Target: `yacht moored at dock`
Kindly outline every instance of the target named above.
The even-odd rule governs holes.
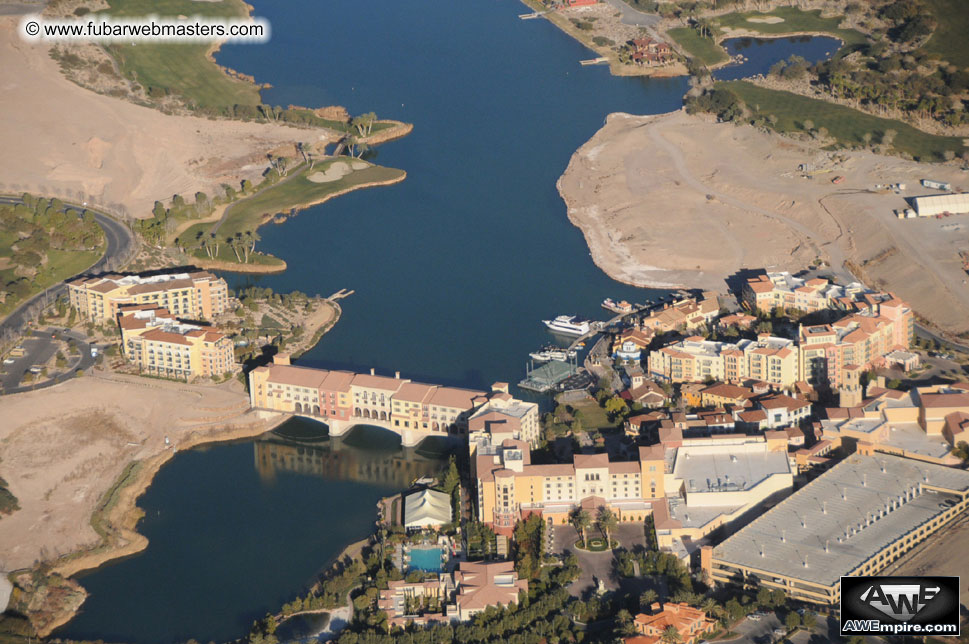
[[[579,316],[560,315],[553,320],[543,320],[543,323],[551,330],[563,334],[580,336],[589,332],[590,328],[590,321]]]

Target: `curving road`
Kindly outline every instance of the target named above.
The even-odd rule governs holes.
[[[66,206],[76,209],[91,211],[105,236],[105,251],[101,258],[81,274],[101,272],[112,262],[121,263],[134,247],[135,241],[133,232],[119,221],[85,206],[65,202]],[[0,323],[0,338],[7,330],[18,334],[28,320],[27,309],[39,301],[57,297],[66,291],[66,282],[62,281],[25,301]],[[15,205],[23,203],[20,197],[0,196],[0,203]]]

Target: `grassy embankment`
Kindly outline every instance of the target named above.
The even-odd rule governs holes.
[[[686,54],[707,66],[713,66],[726,62],[729,58],[725,50],[713,38],[702,38],[695,29],[688,27],[679,27],[667,31],[668,35],[679,45]]]
[[[750,31],[768,37],[776,37],[800,33],[824,33],[840,39],[844,42],[843,50],[866,42],[866,36],[856,30],[839,28],[841,17],[823,18],[820,10],[805,11],[792,7],[780,7],[767,13],[753,12],[738,12],[710,18],[710,22],[717,22],[721,28]],[[727,62],[728,56],[725,49],[713,39],[700,37],[696,30],[687,27],[671,29],[667,32],[690,56],[709,66]],[[765,18],[774,17],[784,20],[777,23],[749,22],[750,18]],[[721,34],[720,39],[730,37],[729,34]]]
[[[144,87],[182,96],[190,104],[204,107],[219,108],[225,105],[257,105],[261,102],[258,87],[249,82],[228,76],[208,57],[210,45],[166,44],[152,44],[140,43],[135,46],[122,45],[109,47],[108,51],[115,57],[124,76],[137,81]],[[110,8],[105,12],[117,17],[131,17],[155,14],[163,16],[194,15],[209,17],[242,17],[248,15],[248,10],[243,0],[223,0],[219,2],[195,2],[191,0],[109,0]]]
[[[104,248],[104,239],[99,226],[91,219],[81,222],[73,213],[68,215],[60,212],[55,215],[46,213],[50,202],[45,200],[39,208],[40,213],[34,212],[32,207],[18,213],[14,206],[6,205],[0,206],[0,319],[6,317],[25,301],[48,288],[87,269],[102,256]]]
[[[805,121],[812,121],[815,128],[826,128],[830,136],[836,139],[839,144],[850,148],[864,144],[864,135],[869,132],[876,143],[887,130],[893,130],[897,133],[893,142],[894,150],[912,155],[916,159],[930,161],[938,160],[947,149],[959,154],[964,148],[962,138],[939,136],[923,132],[902,122],[873,116],[847,107],[787,92],[767,89],[744,81],[717,82],[717,88],[728,89],[741,99],[755,115],[766,118],[771,114],[778,120],[772,127],[781,132],[803,132]]]
[[[937,19],[937,28],[922,50],[927,53],[940,55],[943,59],[960,67],[969,67],[969,39],[965,38],[969,31],[969,11],[965,0],[926,0],[931,12]]]
[[[145,88],[151,98],[156,100],[172,95],[179,97],[187,107],[205,115],[234,117],[249,120],[266,120],[257,107],[262,103],[259,86],[247,79],[229,75],[212,58],[212,45],[156,44],[140,43],[136,46],[116,45],[105,48],[116,61],[123,77],[136,81]],[[249,8],[243,0],[221,0],[217,2],[190,0],[108,0],[110,8],[104,12],[116,17],[197,15],[214,18],[244,17],[249,15]],[[341,121],[321,118],[308,109],[286,110],[284,121],[311,127],[322,127],[344,132],[349,130],[349,125]],[[393,122],[377,122],[373,124],[372,134],[394,126]]]
[[[328,199],[353,190],[366,187],[392,184],[403,180],[407,174],[401,170],[373,165],[365,169],[355,171],[335,181],[316,183],[306,177],[319,172],[324,172],[334,163],[347,163],[355,160],[340,157],[315,164],[311,170],[307,165],[278,183],[232,205],[228,208],[223,222],[216,233],[219,239],[225,239],[246,231],[253,231],[270,220],[274,215],[320,203]],[[201,223],[191,227],[179,236],[189,244],[201,234],[208,234],[215,225],[210,223]],[[237,258],[228,244],[221,243],[217,259],[221,261],[237,263]],[[263,263],[270,266],[282,264],[280,259],[262,254],[250,256],[250,262]],[[197,249],[192,254],[201,259],[208,259],[205,250]]]
[[[47,262],[31,283],[31,290],[22,297],[8,296],[0,306],[0,320],[15,310],[18,306],[31,297],[60,282],[86,270],[99,259],[103,251],[103,243],[100,249],[89,251],[79,251],[47,250]],[[0,290],[2,290],[2,285],[17,279],[13,268],[0,270]],[[11,241],[2,238],[4,234],[0,233],[0,262],[4,256],[4,251],[9,250]]]

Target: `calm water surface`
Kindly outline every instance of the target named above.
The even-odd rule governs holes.
[[[408,171],[408,179],[397,186],[360,191],[308,210],[284,224],[261,228],[261,248],[287,260],[287,273],[258,279],[229,276],[235,287],[250,283],[327,295],[341,288],[354,289],[340,322],[300,363],[334,368],[400,370],[405,377],[482,388],[496,380],[519,381],[528,352],[551,339],[539,320],[565,312],[605,318],[599,304],[604,297],[641,302],[655,293],[615,283],[594,266],[580,232],[569,224],[555,185],[573,152],[601,126],[609,112],[660,113],[680,108],[686,79],[649,80],[610,77],[606,68],[577,65],[591,53],[543,20],[519,21],[524,6],[513,0],[329,0],[250,1],[274,26],[268,45],[225,47],[219,61],[275,86],[264,94],[269,104],[344,105],[355,115],[367,111],[416,124],[410,137],[380,147],[376,161]],[[255,618],[291,599],[338,550],[370,531],[376,499],[407,485],[419,472],[439,466],[433,454],[402,450],[393,439],[381,448],[372,429],[353,447],[353,436],[338,444],[307,444],[305,422],[286,427],[289,436],[185,451],[164,468],[140,503],[147,513],[139,528],[151,541],[145,553],[87,574],[80,580],[91,593],[80,615],[57,634],[63,637],[162,644],[189,639],[224,641],[242,636]],[[795,45],[777,41],[774,60],[797,53]]]

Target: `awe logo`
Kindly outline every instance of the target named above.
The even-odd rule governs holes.
[[[938,595],[941,587],[918,584],[898,584],[876,583],[869,586],[860,596],[861,601],[887,615],[903,622],[909,621],[921,610]]]

